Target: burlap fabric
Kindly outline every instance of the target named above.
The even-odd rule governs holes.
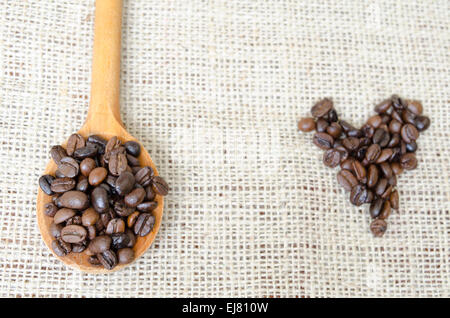
[[[49,146],[62,142],[82,125],[88,109],[93,34],[94,0],[45,1],[1,1],[0,144],[0,296],[16,297],[134,297],[259,296],[266,297],[389,296],[402,297],[421,296],[450,297],[450,251],[449,158],[450,154],[449,79],[449,1],[437,1],[243,1],[124,1],[121,103],[122,118],[130,133],[142,141],[171,187],[160,232],[153,246],[133,266],[109,275],[87,275],[66,267],[50,254],[41,239],[35,216],[37,180],[49,159]],[[372,112],[373,105],[393,93],[423,101],[425,112],[432,120],[432,127],[419,138],[419,168],[399,177],[401,211],[390,216],[388,233],[381,239],[371,237],[367,207],[357,208],[348,203],[348,195],[336,185],[336,170],[325,168],[321,161],[322,151],[312,145],[311,135],[297,133],[296,123],[320,97],[332,96],[340,116],[359,126]]]

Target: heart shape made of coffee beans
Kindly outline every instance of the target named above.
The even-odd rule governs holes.
[[[345,121],[339,119],[331,99],[327,98],[321,100],[310,109],[313,117],[303,118],[298,122],[298,129],[303,132],[316,131],[313,137],[313,143],[325,151],[323,155],[323,163],[327,166],[333,168],[340,166],[341,170],[337,174],[337,181],[346,191],[350,192],[350,202],[358,207],[364,204],[370,204],[370,214],[373,220],[370,226],[371,231],[375,237],[382,237],[387,229],[387,220],[392,210],[399,210],[399,195],[397,189],[397,177],[405,170],[414,170],[417,166],[417,159],[415,155],[417,148],[417,140],[421,132],[426,130],[430,125],[430,119],[422,115],[423,107],[420,101],[402,99],[397,94],[375,106],[374,110],[377,114],[369,118],[365,124],[359,129]]]

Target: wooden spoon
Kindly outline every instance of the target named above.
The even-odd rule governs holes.
[[[107,139],[117,135],[122,142],[137,140],[126,131],[120,118],[119,97],[121,30],[122,8],[122,0],[96,0],[95,23],[92,70],[91,96],[89,109],[86,121],[78,133],[86,138],[90,135],[95,134]],[[37,200],[37,215],[39,229],[46,244],[55,256],[68,265],[90,273],[109,273],[120,269],[127,265],[118,265],[112,270],[108,270],[100,266],[94,266],[88,263],[88,257],[85,252],[79,253],[71,253],[63,257],[57,256],[53,251],[51,245],[54,239],[50,233],[49,229],[52,219],[44,214],[44,205],[51,201],[51,196],[47,195],[39,188]],[[153,212],[155,219],[154,229],[146,237],[138,237],[133,249],[135,253],[135,260],[140,257],[153,242],[161,224],[164,200],[162,196],[157,195],[155,199],[158,203],[158,207]],[[150,156],[141,145],[141,152],[139,159],[141,166],[151,166],[157,176],[157,170]],[[52,159],[48,164],[44,174],[54,175],[57,167]],[[62,146],[67,146],[67,140]]]

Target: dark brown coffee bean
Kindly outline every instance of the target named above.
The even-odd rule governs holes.
[[[65,256],[71,252],[72,248],[71,249],[71,244],[69,243],[64,242],[61,238],[55,239],[57,240],[52,241],[52,248],[54,252],[56,255],[61,257]]]
[[[368,124],[365,124],[361,129],[363,136],[371,141],[371,137],[372,138],[375,131],[375,128]],[[369,145],[368,143],[367,146]]]
[[[417,116],[413,113],[407,110],[404,110],[402,113],[402,119],[405,124],[414,124]]]
[[[341,160],[340,156],[340,152],[335,149],[330,149],[325,152],[324,151],[323,159],[323,163],[327,166],[333,168],[339,165]]]
[[[389,178],[388,177],[388,182],[390,186],[391,184],[394,188],[397,184],[397,178],[395,174],[391,174],[393,175]]]
[[[44,175],[39,178],[39,185],[41,189],[45,194],[49,195],[53,195],[54,193],[51,188],[51,185],[53,181],[55,178],[52,176],[48,174]]]
[[[64,148],[58,145],[51,147],[50,153],[52,158],[58,167],[60,164],[60,162],[62,158],[67,157],[67,154]]]
[[[79,160],[82,160],[89,157],[90,158],[92,158],[96,156],[97,154],[98,148],[91,146],[84,146],[86,147],[82,147],[75,150],[73,154],[73,157]]]
[[[347,122],[342,120],[340,120],[339,123],[341,126],[345,134],[346,133],[347,133],[352,130],[355,130],[356,128]]]
[[[137,157],[139,156],[141,152],[141,148],[139,143],[135,141],[128,141],[124,143],[124,147],[125,147],[127,153],[135,157]]]
[[[114,233],[120,233],[125,231],[125,222],[120,218],[115,218],[111,220],[110,221],[107,226],[106,229],[105,233],[109,235],[113,234]]]
[[[359,182],[364,183],[368,182],[367,181],[367,173],[365,168],[359,161],[355,160],[354,159],[352,166],[352,170],[354,173]]]
[[[394,162],[392,163],[391,164],[391,168],[394,174],[396,175],[400,175],[403,171],[403,169],[400,163]]]
[[[388,183],[386,188],[384,192],[382,193],[380,197],[385,200],[388,200],[393,189],[393,186]]]
[[[127,195],[125,196],[124,201],[127,206],[131,207],[135,207],[139,204],[144,200],[146,195],[146,191],[142,188],[137,188],[135,189]]]
[[[391,206],[389,200],[385,200],[387,201],[384,201],[382,208],[379,215],[379,219],[387,219],[389,216],[391,212]]]
[[[126,217],[133,213],[135,211],[134,207],[127,207],[123,200],[120,201],[116,201],[114,204],[114,210],[118,215],[122,217]]]
[[[412,143],[408,143],[407,142],[406,147],[407,152],[414,152],[416,151],[418,147],[416,142],[414,141],[410,142]]]
[[[99,220],[100,216],[96,210],[92,208],[89,208],[82,212],[82,224],[87,227],[95,224]]]
[[[402,127],[402,123],[394,119],[395,120],[391,120],[388,127],[389,127],[389,131],[391,134],[395,134],[400,133]]]
[[[66,221],[66,226],[69,225],[80,225],[82,224],[81,217],[82,216],[76,215]]]
[[[169,187],[165,180],[162,177],[158,176],[153,176],[152,179],[153,190],[154,190],[156,194],[158,194],[162,196],[166,196],[169,192]]]
[[[387,179],[391,178],[393,176],[393,172],[389,163],[385,162],[384,162],[379,165],[379,166],[382,173]]]
[[[77,225],[68,225],[61,230],[61,236],[62,240],[68,243],[79,243],[85,240],[87,236],[87,232],[85,228],[83,226]]]
[[[105,251],[96,255],[98,259],[103,266],[105,268],[109,270],[113,269],[117,264],[118,262],[116,254],[112,251],[110,250],[106,250],[108,251]]]
[[[387,146],[387,147],[392,148],[398,146],[400,143],[401,139],[400,135],[396,133],[392,135],[390,140]]]
[[[45,215],[50,217],[54,217],[54,216],[58,210],[58,209],[54,203],[50,202],[48,203],[46,203],[44,207],[45,208],[44,211]]]
[[[419,136],[419,133],[415,126],[411,124],[406,124],[402,127],[401,132],[402,139],[406,142],[404,143],[411,143],[411,142],[416,140]]]
[[[349,158],[345,160],[340,164],[341,169],[348,170],[353,172],[353,163],[354,159],[353,158]]]
[[[428,117],[424,116],[417,116],[419,117],[415,118],[414,123],[415,127],[420,131],[423,131],[429,128],[430,124],[430,120]]]
[[[136,182],[145,187],[151,183],[151,179],[154,174],[154,172],[152,168],[148,166],[144,166],[146,167],[143,167],[137,172],[135,176]]]
[[[133,249],[129,248],[123,248],[119,250],[118,249],[117,255],[119,264],[127,264],[131,263],[134,259],[134,253]]]
[[[367,149],[365,157],[366,158],[368,162],[372,163],[376,161],[380,155],[381,153],[381,147],[377,144],[373,144]]]
[[[118,194],[122,196],[126,195],[131,192],[134,186],[135,182],[135,176],[131,173],[127,171],[120,173],[120,175],[115,182],[115,188]]]
[[[65,177],[64,178],[60,178],[54,179],[51,186],[51,190],[56,193],[63,193],[73,189],[74,187],[75,189],[76,184],[75,180]]]
[[[138,211],[143,212],[150,212],[154,210],[158,205],[159,204],[155,201],[146,201],[148,202],[143,202],[141,203],[136,207]]]
[[[316,123],[316,131],[319,132],[325,132],[329,125],[328,121],[322,118],[319,118]]]
[[[368,197],[368,193],[367,189],[364,185],[360,184],[358,184],[352,188],[350,195],[350,202],[356,206],[360,206],[365,203],[367,202]]]
[[[77,134],[72,134],[69,138],[67,143],[67,147],[66,151],[68,156],[72,156],[75,150],[81,148],[85,146],[85,140],[81,135]]]
[[[105,153],[108,157],[114,149],[118,149],[122,144],[118,137],[116,136],[115,136],[108,140],[108,141],[105,148]]]
[[[122,172],[126,171],[128,165],[126,155],[125,153],[121,152],[117,149],[118,151],[113,150],[110,154],[108,165],[110,173],[114,176],[119,176]]]
[[[99,186],[94,189],[91,194],[91,202],[93,207],[97,212],[101,213],[106,212],[109,208],[109,204],[107,191],[102,187]]]
[[[351,130],[347,132],[347,136],[350,137],[354,137],[360,139],[358,138],[363,137],[363,133],[362,131],[358,129],[353,129],[355,130]]]
[[[97,166],[95,160],[91,158],[86,158],[82,160],[80,164],[80,170],[82,174],[83,175],[87,177],[88,177],[92,170],[94,170],[96,167]]]
[[[127,159],[128,163],[129,166],[132,167],[136,166],[140,166],[140,162],[139,162],[138,158],[135,157],[129,154],[126,154]]]
[[[349,154],[348,150],[345,147],[341,146],[337,146],[339,147],[334,147],[334,149],[340,153],[340,158],[341,162],[342,162],[348,158]]]
[[[52,202],[59,208],[63,208],[63,207],[60,201],[60,196],[56,195],[52,197]]]
[[[388,180],[386,178],[382,178],[382,180],[381,178],[376,186],[375,191],[375,192],[378,196],[382,196],[386,189],[388,185]]]
[[[57,178],[61,178],[65,177],[64,173],[63,175],[58,169],[55,171],[55,177]]]
[[[391,192],[390,199],[389,199],[391,206],[394,210],[398,210],[399,208],[399,195],[397,190],[395,190]]]
[[[379,178],[379,171],[376,165],[372,164],[369,167],[368,171],[367,180],[367,186],[370,188],[374,187],[377,183]]]
[[[88,234],[88,238],[89,240],[93,240],[96,236],[96,228],[93,224],[92,226],[88,226],[86,227]]]
[[[341,170],[337,175],[337,179],[339,184],[347,191],[351,191],[353,187],[357,185],[358,183],[358,181],[351,171],[347,170]]]
[[[400,144],[400,156],[405,154],[407,153],[406,144],[403,140],[402,140]]]
[[[72,244],[72,252],[75,253],[80,253],[84,251],[87,247],[87,241],[85,240],[84,242]]]
[[[61,231],[63,227],[61,224],[59,224],[51,223],[51,224],[49,228],[50,234],[55,238],[59,238],[60,236]]]
[[[365,155],[368,148],[367,146],[363,146],[365,147],[360,147],[354,154],[356,160],[360,161],[362,164],[362,160],[366,159],[365,158]]]
[[[385,147],[389,142],[390,141],[390,137],[389,133],[385,130],[381,128],[378,128],[375,132],[373,137],[372,139],[374,144],[379,144],[381,148]]]
[[[135,246],[136,242],[136,240],[137,240],[135,235],[131,229],[126,229],[125,234],[127,234],[130,240],[129,244],[126,246],[129,248],[133,248]]]
[[[333,137],[332,137],[326,133],[321,133],[319,132],[314,134],[313,143],[318,147],[324,150],[328,150],[328,149],[332,148],[334,141]]]
[[[368,124],[372,127],[376,129],[377,128],[382,124],[382,120],[380,116],[378,115],[374,115],[368,119],[367,124]]]
[[[86,192],[88,190],[89,186],[88,180],[85,176],[81,175],[80,175],[78,180],[79,180],[77,184],[76,185],[76,189],[77,191]]]
[[[384,202],[385,201],[380,198],[377,199],[372,201],[369,211],[372,218],[378,218],[383,208]]]
[[[73,217],[76,213],[73,209],[65,208],[61,208],[63,209],[59,209],[54,216],[54,222],[55,224],[59,224],[64,222]]]
[[[60,160],[60,164],[58,166],[58,170],[65,176],[71,178],[73,178],[77,176],[79,172],[79,166],[78,162],[74,159],[70,157],[65,157]]]
[[[421,115],[423,111],[423,107],[421,103],[418,101],[414,100],[410,100],[408,101],[407,102],[407,107],[408,111],[409,111],[415,114],[416,115]]]
[[[316,124],[313,118],[302,118],[298,123],[298,129],[303,132],[309,132],[315,130],[316,126]]]
[[[334,122],[333,122],[327,127],[326,131],[328,134],[334,138],[338,138],[341,134],[342,133],[342,129],[338,123]]]
[[[98,236],[91,240],[88,246],[88,250],[89,249],[91,253],[96,254],[103,252],[109,249],[111,245],[112,240],[110,236],[104,235],[100,236]]]
[[[111,236],[112,241],[111,246],[111,248],[117,250],[122,248],[126,248],[130,242],[130,238],[126,233],[120,232],[122,233],[113,233]]]
[[[384,220],[380,219],[376,219],[374,220],[373,220],[370,226],[371,231],[375,237],[379,237],[383,236],[387,229],[387,224]]]
[[[338,120],[338,116],[336,111],[333,107],[328,113],[328,114],[324,116],[324,120],[325,119],[330,123],[337,122]]]
[[[406,108],[407,104],[406,100],[403,99],[398,96],[399,95],[394,94],[391,98],[393,107],[397,110],[401,110]]]
[[[407,153],[403,155],[402,155],[400,159],[400,163],[402,168],[406,170],[412,170],[416,168],[418,163],[415,155],[413,154],[415,153]]]
[[[105,179],[108,173],[106,169],[102,167],[98,167],[94,169],[93,169],[89,175],[89,184],[93,186],[96,186],[102,183]]]
[[[137,219],[140,214],[138,211],[136,211],[134,212],[128,216],[127,221],[127,226],[130,228],[132,228],[134,225]]]
[[[134,228],[134,233],[137,235],[142,236],[140,237],[145,236],[151,232],[155,223],[155,217],[149,213],[141,213],[135,223]]]
[[[105,149],[107,142],[106,140],[101,137],[97,135],[92,135],[88,137],[87,142],[91,144],[91,146],[96,146],[98,150],[98,154],[104,154]]]
[[[359,138],[353,137],[347,137],[349,138],[345,138],[342,142],[343,146],[351,152],[352,151],[354,151],[358,149],[360,141],[359,142]]]
[[[388,112],[392,105],[392,101],[391,99],[387,99],[380,103],[381,104],[376,105],[375,110],[374,108],[375,112],[376,112],[380,114]]]
[[[312,107],[311,112],[312,116],[318,118],[318,117],[322,117],[328,114],[328,113],[333,107],[333,103],[330,99],[326,98],[318,102]]]
[[[382,150],[376,162],[378,164],[388,161],[391,157],[393,153],[393,150],[390,148],[386,148]]]
[[[99,260],[96,255],[91,255],[88,259],[89,264],[90,264],[94,266],[100,266],[101,264]]]

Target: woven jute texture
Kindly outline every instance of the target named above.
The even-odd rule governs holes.
[[[280,1],[252,0],[194,1],[124,0],[121,85],[121,115],[128,130],[148,149],[160,172],[171,185],[160,232],[151,248],[134,265],[110,275],[88,275],[66,267],[52,255],[42,241],[35,216],[37,181],[50,157],[48,151],[82,126],[88,109],[95,5],[94,0],[29,1],[0,1],[0,106],[0,297],[296,297],[380,297],[450,297],[450,208],[449,23],[450,1],[327,1]],[[404,173],[398,180],[401,209],[390,216],[388,232],[381,238],[374,238],[369,230],[368,207],[355,208],[336,180],[337,169],[326,168],[321,161],[323,152],[311,143],[312,134],[299,134],[296,127],[298,118],[309,115],[310,108],[319,98],[332,97],[340,117],[359,126],[373,113],[373,105],[394,93],[421,101],[433,124],[418,140],[419,169]]]

